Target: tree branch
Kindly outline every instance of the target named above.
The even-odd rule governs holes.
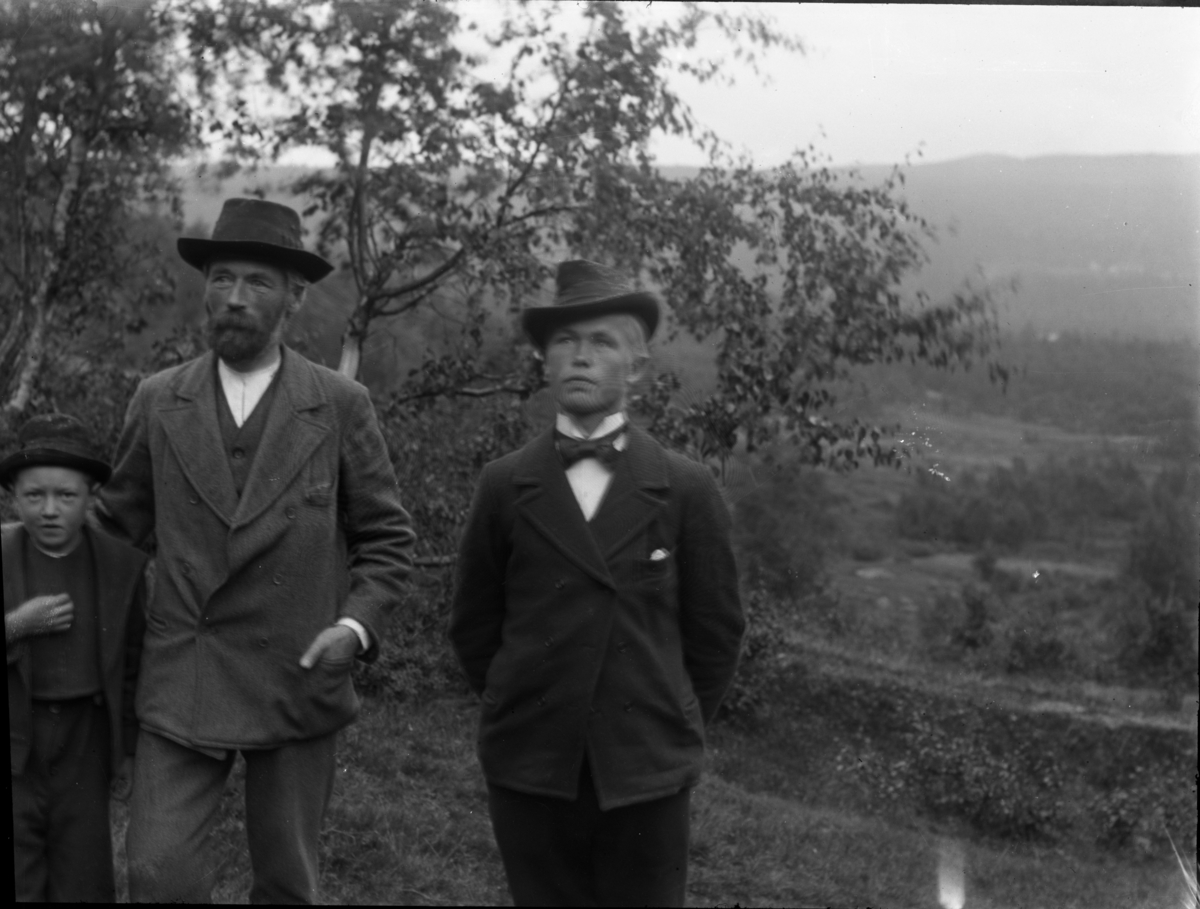
[[[466,254],[466,247],[460,247],[453,255],[440,265],[424,276],[399,287],[378,291],[372,294],[370,298],[374,303],[392,299],[416,291],[436,282],[446,274],[453,270]]]
[[[522,395],[529,394],[532,389],[525,385],[505,383],[481,388],[470,388],[447,386],[424,390],[406,395],[397,395],[390,401],[390,406],[398,406],[415,400],[438,397],[457,397],[484,398],[503,393],[508,393]]]

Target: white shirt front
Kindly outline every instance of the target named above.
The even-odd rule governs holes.
[[[224,394],[236,425],[240,428],[253,412],[268,388],[282,361],[278,359],[272,364],[250,372],[240,372],[233,369],[222,360],[218,358],[218,372]]]
[[[597,458],[587,457],[575,462],[565,471],[568,481],[586,520],[590,521],[595,514],[612,479],[613,470]],[[602,437],[615,431],[627,422],[623,411],[608,415],[590,435],[582,431],[567,414],[559,413],[556,418],[556,429],[563,434],[572,438],[583,440]],[[626,436],[622,435],[614,443],[615,449],[623,451],[627,442]]]

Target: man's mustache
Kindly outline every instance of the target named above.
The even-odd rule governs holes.
[[[256,330],[258,326],[253,318],[245,315],[235,314],[226,314],[210,318],[210,325],[213,330]]]

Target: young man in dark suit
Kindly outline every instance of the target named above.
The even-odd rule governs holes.
[[[96,490],[111,470],[95,451],[82,422],[62,414],[32,417],[19,431],[16,450],[0,461],[0,485],[11,491],[20,521],[0,530],[5,618],[13,831],[14,898],[19,902],[114,902],[115,896],[108,797],[128,798],[133,751],[137,740],[134,697],[144,626],[144,554],[86,526],[85,517]]]
[[[471,686],[482,698],[478,751],[489,790],[490,814],[514,901],[517,905],[682,905],[686,886],[689,792],[700,776],[705,730],[734,674],[744,624],[730,539],[730,518],[708,469],[664,448],[625,417],[626,398],[648,364],[646,344],[660,320],[657,301],[593,262],[571,261],[558,266],[556,303],[525,310],[522,325],[541,355],[558,411],[555,425],[523,448],[485,466],[480,478],[460,549],[449,636]]]

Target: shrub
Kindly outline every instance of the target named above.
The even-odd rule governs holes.
[[[737,502],[733,510],[735,551],[748,589],[760,589],[784,601],[799,600],[823,586],[826,543],[836,529],[829,510],[830,497],[820,474],[812,469],[793,464],[775,468],[754,492]]]
[[[1006,670],[1011,673],[1031,673],[1054,672],[1063,668],[1067,661],[1068,648],[1057,634],[1052,621],[1043,620],[1010,629],[1005,664]]]
[[[926,810],[936,817],[956,817],[967,821],[983,833],[1013,838],[1040,838],[1052,835],[1062,825],[1061,779],[1050,759],[1029,742],[1012,743],[1014,747],[1001,749],[980,734],[979,724],[961,714],[936,721],[927,715],[918,715],[906,734],[911,755],[910,786],[915,789]]]
[[[1195,690],[1197,679],[1197,628],[1195,607],[1177,598],[1162,600],[1143,588],[1138,595],[1132,596],[1120,627],[1121,639],[1125,642],[1118,655],[1118,663],[1124,675],[1134,683],[1148,683],[1170,690]]]
[[[1131,537],[1125,573],[1141,582],[1160,600],[1169,600],[1175,597],[1195,602],[1200,569],[1198,562],[1200,543],[1194,508],[1200,494],[1200,473],[1183,465],[1166,469],[1157,476],[1152,487],[1149,506],[1139,521]]]
[[[952,484],[926,470],[915,475],[914,485],[901,496],[896,515],[897,533],[908,538],[940,540],[976,549],[993,545],[1016,551],[1031,542],[1052,536],[1069,537],[1088,534],[1096,521],[1113,520],[1128,521],[1137,518],[1147,506],[1147,493],[1133,462],[1110,451],[1097,456],[1076,456],[1065,462],[1050,458],[1031,471],[1021,458],[1014,459],[1011,468],[996,467],[984,478],[967,470]]]
[[[973,584],[963,585],[961,596],[965,614],[961,622],[952,632],[953,641],[968,649],[977,649],[991,642],[992,633],[988,623],[989,602],[990,598],[986,589]]]
[[[355,683],[361,694],[402,701],[423,699],[446,692],[467,694],[468,688],[446,637],[446,629],[452,580],[450,570],[441,569],[430,572],[417,572],[412,594],[397,611],[376,663],[356,665]]]
[[[999,600],[987,588],[968,582],[956,593],[941,590],[932,601],[921,609],[918,619],[921,641],[928,655],[936,661],[959,661],[968,659],[970,655],[987,647],[994,638],[994,617],[999,610]]]
[[[760,586],[751,589],[742,599],[747,626],[736,674],[718,712],[720,718],[752,719],[770,702],[779,682],[781,666],[787,652],[787,634],[793,623],[783,602]]]

